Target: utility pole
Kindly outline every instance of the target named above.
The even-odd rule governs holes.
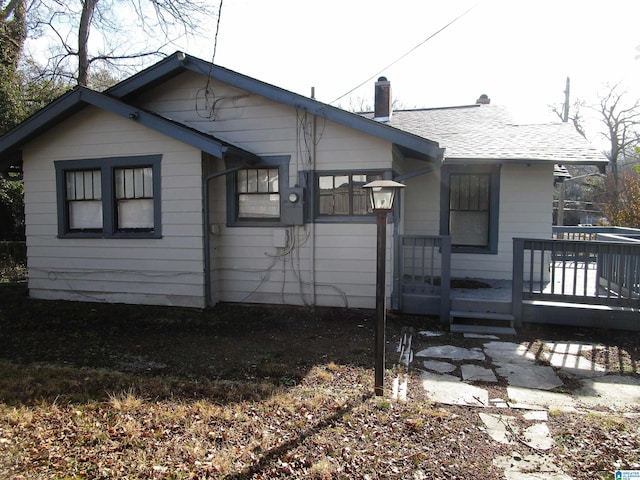
[[[565,94],[565,101],[563,111],[563,115],[562,120],[564,123],[568,122],[569,117],[570,95],[570,79],[568,76],[566,79],[566,87],[564,92]]]
[[[564,218],[565,188],[565,180],[563,179],[560,184],[558,198],[558,206],[556,224],[559,226],[563,226],[564,222]],[[570,77],[566,77],[565,99],[562,120],[565,123],[567,123],[569,118],[570,94]]]

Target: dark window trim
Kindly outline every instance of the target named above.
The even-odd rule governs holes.
[[[311,196],[313,200],[310,210],[315,223],[376,223],[376,216],[373,212],[362,215],[323,215],[319,214],[319,199],[320,195],[319,186],[319,176],[335,175],[358,175],[363,174],[368,175],[377,174],[382,175],[382,179],[393,179],[393,173],[391,170],[379,169],[359,169],[353,170],[349,170],[317,170],[313,171],[311,186],[313,192]],[[395,217],[400,201],[394,203],[394,215],[389,215],[389,221]]]
[[[227,219],[227,227],[278,227],[288,225],[284,220],[285,202],[285,195],[288,190],[290,155],[281,155],[279,156],[269,156],[261,157],[259,162],[248,165],[236,165],[234,161],[226,159],[226,168],[230,169],[236,167],[237,169],[226,176]],[[236,184],[237,170],[268,168],[275,168],[278,167],[278,178],[280,202],[280,218],[252,219],[238,219],[238,198]]]
[[[55,161],[58,220],[58,238],[161,238],[161,163],[162,155],[144,155],[143,156],[111,157]],[[118,168],[145,167],[152,167],[153,171],[154,209],[154,227],[152,231],[146,230],[134,231],[118,231],[116,227],[116,211],[114,177],[114,170]],[[103,209],[103,227],[101,231],[70,231],[68,227],[69,223],[68,212],[66,202],[66,190],[65,173],[69,171],[97,170],[101,170],[102,205]]]
[[[450,219],[450,178],[451,174],[490,174],[489,199],[489,238],[487,247],[456,246],[452,244],[452,253],[467,253],[490,254],[498,254],[499,208],[500,176],[500,165],[458,165],[456,166],[443,166],[441,172],[442,182],[440,196],[440,235],[450,235],[449,225]]]

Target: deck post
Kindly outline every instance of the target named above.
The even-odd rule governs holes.
[[[450,326],[450,303],[450,280],[451,258],[451,236],[440,236],[441,258],[441,269],[440,300],[440,314],[441,324],[443,328],[448,329]]]
[[[513,270],[512,277],[512,304],[515,328],[520,328],[522,324],[522,301],[524,266],[524,239],[518,238],[513,238],[513,261],[512,266]]]

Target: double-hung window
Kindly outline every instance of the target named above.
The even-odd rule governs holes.
[[[382,173],[330,172],[321,172],[316,175],[316,200],[317,204],[316,211],[316,216],[329,218],[366,216],[372,214],[369,198],[363,186],[371,181],[383,179]]]
[[[238,160],[230,159],[225,159],[227,168],[233,171],[227,175],[226,185],[227,191],[227,224],[231,226],[268,226],[281,225],[287,221],[286,201],[284,197],[287,192],[290,156],[267,156],[259,159],[255,164],[237,169],[235,164]]]
[[[149,165],[145,167],[119,168],[114,168],[116,213],[116,228],[120,231],[152,231],[154,227],[154,203],[153,170]]]
[[[253,220],[271,220],[280,218],[280,203],[279,172],[278,168],[254,168],[239,170],[236,174],[236,187],[238,218],[240,220],[246,219]]]
[[[451,241],[454,251],[497,253],[498,226],[499,166],[473,166],[443,168],[443,179],[441,197],[442,212],[441,217],[441,234],[451,235]]]
[[[160,212],[160,155],[133,157],[116,157],[81,160],[55,161],[57,183],[58,229],[60,237],[133,237],[156,238],[161,237]]]
[[[66,171],[64,176],[65,178],[65,197],[69,231],[87,231],[98,232],[102,230],[102,189],[101,170],[95,170]]]

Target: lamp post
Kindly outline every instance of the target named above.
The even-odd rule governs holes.
[[[377,230],[376,277],[376,322],[375,345],[375,396],[383,395],[385,347],[385,332],[386,324],[385,291],[386,231],[387,214],[392,210],[393,204],[397,191],[405,185],[389,180],[377,180],[362,186],[369,190],[370,201],[373,210],[376,215]]]

